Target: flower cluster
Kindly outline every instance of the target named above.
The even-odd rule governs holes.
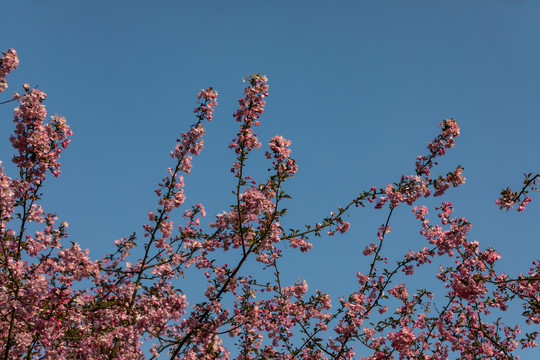
[[[286,139],[281,136],[276,135],[270,140],[269,144],[270,150],[273,152],[271,153],[267,151],[264,155],[269,159],[274,158],[275,160],[273,163],[276,170],[280,173],[286,174],[288,176],[293,177],[297,170],[297,165],[295,159],[290,158],[291,151],[288,147],[291,145],[291,141]]]
[[[445,154],[447,149],[454,147],[455,143],[455,138],[460,135],[460,129],[457,123],[454,119],[445,119],[441,124],[442,129],[440,134],[438,138],[428,144],[428,148],[431,152],[432,155],[440,156]]]
[[[13,161],[25,174],[24,181],[30,184],[37,185],[45,179],[45,175],[48,169],[58,178],[61,165],[58,161],[61,153],[70,143],[68,137],[73,134],[64,117],[54,115],[49,123],[44,123],[47,113],[43,103],[47,95],[42,91],[35,89],[30,90],[29,86],[25,84],[25,94],[19,99],[20,103],[14,112],[15,133],[10,138],[13,147],[18,151],[18,155],[14,156]]]
[[[512,208],[514,204],[519,203],[517,211],[519,212],[523,211],[528,203],[532,201],[532,199],[530,196],[526,196],[529,190],[534,191],[538,191],[537,183],[540,178],[540,173],[533,176],[532,172],[528,174],[524,174],[525,178],[523,182],[523,187],[519,193],[511,191],[509,188],[503,189],[501,192],[501,197],[495,201],[501,210],[505,210],[508,211]]]
[[[349,230],[350,228],[350,222],[348,221],[335,226],[337,227],[333,230],[328,232],[327,234],[330,236],[336,235],[334,234],[337,232],[343,234]]]
[[[18,67],[19,61],[17,53],[14,49],[8,49],[8,51],[3,53],[4,56],[0,58],[0,94],[8,87],[7,83],[5,79],[8,74],[12,71]]]
[[[442,156],[446,154],[446,149],[452,148],[455,144],[455,138],[460,135],[460,129],[458,123],[453,119],[445,119],[440,123],[441,131],[437,138],[430,142],[428,142],[428,148],[430,151],[430,156],[418,156],[416,164],[416,173],[428,179],[430,178],[431,168],[437,163],[433,163],[432,160],[437,157]]]
[[[5,232],[5,224],[7,220],[9,220],[10,215],[13,211],[13,207],[15,202],[15,194],[12,188],[12,179],[4,173],[4,169],[5,168],[1,167],[2,163],[0,162],[0,226],[0,232]]]
[[[260,125],[259,118],[264,111],[265,103],[264,98],[268,96],[268,91],[269,86],[266,84],[267,80],[266,76],[257,74],[258,75],[251,75],[243,80],[249,82],[250,86],[244,90],[245,97],[238,100],[239,108],[233,115],[238,122],[242,122],[241,128],[236,138],[231,143],[228,147],[235,149],[236,154],[242,154],[250,151],[255,148],[260,148],[261,144],[253,131],[253,127]]]
[[[203,89],[197,94],[197,98],[199,102],[199,106],[194,109],[193,112],[198,114],[199,120],[205,118],[209,121],[211,121],[213,117],[214,108],[218,105],[217,100],[218,91],[214,91],[212,87],[205,90]]]

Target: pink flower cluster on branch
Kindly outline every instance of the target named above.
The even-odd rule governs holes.
[[[274,158],[276,160],[273,162],[274,168],[279,172],[277,173],[285,174],[289,177],[293,177],[296,172],[298,168],[295,159],[290,158],[291,151],[288,147],[291,145],[291,141],[286,139],[281,136],[276,135],[270,140],[269,144],[270,150],[273,152],[271,153],[267,151],[265,154],[268,159]]]
[[[240,130],[236,137],[229,146],[240,156],[245,156],[250,151],[255,148],[260,148],[261,144],[253,131],[253,127],[260,126],[259,116],[263,113],[266,102],[264,98],[268,96],[268,88],[266,76],[258,74],[243,79],[251,84],[244,91],[245,97],[238,100],[239,108],[233,115],[237,121],[242,123]]]
[[[17,53],[14,49],[8,49],[8,51],[3,53],[4,57],[0,57],[0,94],[8,87],[7,83],[5,79],[8,74],[12,71],[18,67],[19,61]]]
[[[18,155],[14,156],[13,161],[25,174],[23,180],[29,184],[37,185],[45,179],[45,174],[47,170],[51,171],[57,178],[60,173],[60,164],[58,160],[62,151],[69,145],[70,141],[67,137],[73,134],[64,117],[54,115],[49,123],[44,123],[47,113],[43,103],[46,97],[45,92],[35,89],[30,90],[29,86],[25,84],[25,93],[19,100],[20,104],[14,111],[14,122],[16,126],[14,135],[10,139],[13,147],[18,151]]]
[[[537,183],[540,178],[540,174],[533,175],[532,173],[524,174],[523,187],[519,193],[511,191],[510,188],[503,189],[501,192],[501,197],[495,201],[501,210],[505,210],[508,211],[513,208],[514,204],[519,203],[517,210],[519,212],[523,211],[528,203],[532,201],[532,199],[530,196],[526,196],[529,190],[534,191],[538,191]]]

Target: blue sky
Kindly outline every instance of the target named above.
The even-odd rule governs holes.
[[[493,247],[503,254],[499,269],[512,274],[526,271],[539,252],[540,196],[536,196],[523,214],[500,212],[494,202],[503,187],[519,188],[524,172],[539,172],[539,124],[540,2],[529,0],[419,1],[137,1],[75,1],[35,0],[4,3],[0,24],[0,49],[16,48],[22,63],[8,78],[9,87],[3,98],[27,81],[47,92],[48,113],[65,115],[75,134],[71,145],[62,157],[62,176],[46,183],[44,205],[70,224],[70,239],[88,248],[96,259],[112,249],[112,240],[140,231],[148,211],[156,209],[153,189],[172,163],[169,154],[178,135],[194,121],[195,94],[210,85],[220,92],[214,120],[208,125],[204,152],[194,160],[193,172],[186,180],[187,204],[204,203],[211,219],[234,201],[231,191],[235,182],[229,171],[235,155],[226,147],[237,132],[233,114],[243,87],[242,78],[254,72],[269,76],[270,95],[258,134],[265,144],[275,133],[290,139],[300,170],[286,188],[293,198],[285,225],[290,227],[315,222],[371,186],[381,187],[413,172],[415,156],[426,153],[425,144],[436,136],[441,119],[454,117],[463,130],[457,144],[440,163],[438,171],[445,173],[462,164],[467,183],[428,205],[452,200],[457,215],[467,217],[473,225],[469,238],[480,241],[481,248]],[[387,213],[365,208],[349,212],[352,229],[344,236],[315,240],[315,247],[308,256],[291,255],[281,266],[288,282],[305,277],[312,288],[328,291],[336,298],[354,287],[355,273],[368,265],[360,250],[373,240]],[[396,258],[421,242],[418,225],[407,206],[400,206],[393,217],[388,256]],[[12,130],[12,104],[0,106],[1,159],[9,175],[14,176],[8,137]],[[252,156],[249,170],[262,181],[266,167],[262,151]]]

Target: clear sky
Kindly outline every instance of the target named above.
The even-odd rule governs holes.
[[[255,72],[269,76],[270,94],[258,133],[264,144],[276,133],[290,139],[300,170],[286,188],[293,198],[287,205],[290,214],[284,228],[315,222],[371,186],[383,187],[414,171],[415,156],[426,153],[425,145],[437,135],[440,120],[453,117],[461,124],[462,134],[436,171],[446,173],[461,163],[468,183],[427,204],[453,201],[456,215],[468,218],[473,225],[469,238],[479,241],[482,249],[492,246],[503,254],[499,269],[511,274],[528,271],[529,264],[540,254],[540,194],[534,192],[532,204],[522,214],[500,212],[494,202],[503,187],[520,187],[524,172],[539,172],[540,2],[531,0],[381,1],[216,1],[96,1],[38,0],[5,2],[0,17],[0,51],[15,47],[22,62],[7,79],[10,86],[0,101],[27,81],[47,92],[48,113],[65,115],[74,132],[71,145],[62,156],[62,176],[46,182],[44,204],[70,224],[70,239],[90,249],[95,259],[112,249],[112,241],[136,231],[141,235],[147,212],[156,208],[153,190],[172,162],[169,156],[176,138],[194,122],[195,94],[210,85],[220,92],[214,120],[208,124],[203,153],[195,159],[192,174],[186,178],[187,204],[204,203],[210,219],[233,203],[233,178],[229,171],[235,155],[226,147],[235,136],[237,125],[232,116],[243,88],[242,78]],[[366,208],[354,210],[348,214],[352,227],[346,235],[314,240],[314,249],[307,255],[288,255],[282,265],[283,275],[291,284],[299,277],[306,278],[311,288],[330,292],[336,299],[355,287],[355,273],[369,266],[360,252],[375,236],[387,213]],[[395,210],[387,255],[392,259],[421,244],[418,225],[406,204]],[[0,106],[0,157],[9,175],[14,176],[10,143],[12,104]],[[254,177],[262,181],[268,167],[260,150],[248,165]],[[539,352],[529,351],[522,359],[537,359]],[[435,267],[426,284],[434,284]]]

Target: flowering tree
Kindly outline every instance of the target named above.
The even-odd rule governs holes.
[[[136,247],[136,234],[115,241],[116,251],[98,260],[90,260],[88,250],[82,250],[77,243],[66,243],[68,225],[40,206],[40,196],[49,170],[56,178],[60,173],[59,155],[69,145],[72,132],[63,117],[56,115],[46,122],[45,93],[24,83],[24,94],[15,93],[10,101],[19,103],[14,112],[15,130],[10,140],[16,152],[13,161],[20,173],[13,179],[0,170],[0,359],[133,359],[152,358],[191,359],[353,359],[356,355],[371,359],[445,359],[455,356],[465,359],[513,359],[517,348],[535,347],[538,332],[532,331],[540,322],[540,262],[534,261],[527,275],[510,276],[496,271],[494,265],[501,256],[492,248],[482,250],[478,242],[466,240],[471,224],[463,217],[454,216],[452,203],[444,202],[435,209],[440,224],[433,224],[426,205],[416,205],[421,198],[436,197],[465,182],[461,166],[444,175],[431,176],[437,160],[453,147],[460,130],[456,120],[448,119],[440,123],[441,133],[429,144],[427,154],[417,158],[414,173],[382,188],[372,187],[316,224],[288,230],[282,228],[279,221],[287,214],[282,202],[289,198],[283,186],[297,171],[297,163],[291,156],[290,141],[278,135],[269,140],[266,157],[272,163],[267,179],[257,182],[245,171],[251,152],[263,146],[254,131],[264,110],[268,89],[266,76],[252,75],[245,79],[248,84],[234,116],[241,127],[229,146],[237,156],[230,171],[235,178],[234,201],[229,211],[217,215],[203,230],[204,207],[201,203],[183,211],[183,221],[174,213],[185,201],[183,176],[190,174],[192,158],[203,150],[204,123],[211,121],[218,93],[210,88],[197,94],[196,122],[180,137],[171,153],[173,164],[156,189],[157,207],[148,213],[148,222],[143,225],[141,256],[135,260],[130,254]],[[345,233],[351,225],[342,218],[353,207],[368,205],[387,213],[386,223],[379,227],[378,240],[365,247],[366,267],[357,273],[357,287],[333,304],[328,294],[318,291],[308,293],[306,281],[283,285],[278,266],[279,260],[287,255],[278,245],[285,241],[292,249],[307,253],[312,247],[310,237]],[[410,206],[426,246],[413,249],[390,265],[382,252],[393,211],[402,204]],[[406,280],[426,264],[445,260],[452,265],[441,267],[436,276],[448,290],[438,295],[428,289],[413,289]],[[531,199],[526,192],[535,189],[540,174],[528,174],[520,193],[503,190],[497,204],[507,210],[518,203],[520,212]],[[183,291],[183,278],[197,271],[203,273],[208,281],[202,302],[190,304]],[[16,52],[10,48],[0,60],[0,93],[7,87],[5,76],[19,65]],[[506,324],[500,319],[511,304],[523,306],[523,320],[532,330],[522,333],[518,323]],[[246,261],[253,259],[274,274],[272,281],[264,282],[245,273]],[[145,338],[153,343],[148,355],[141,348]]]

